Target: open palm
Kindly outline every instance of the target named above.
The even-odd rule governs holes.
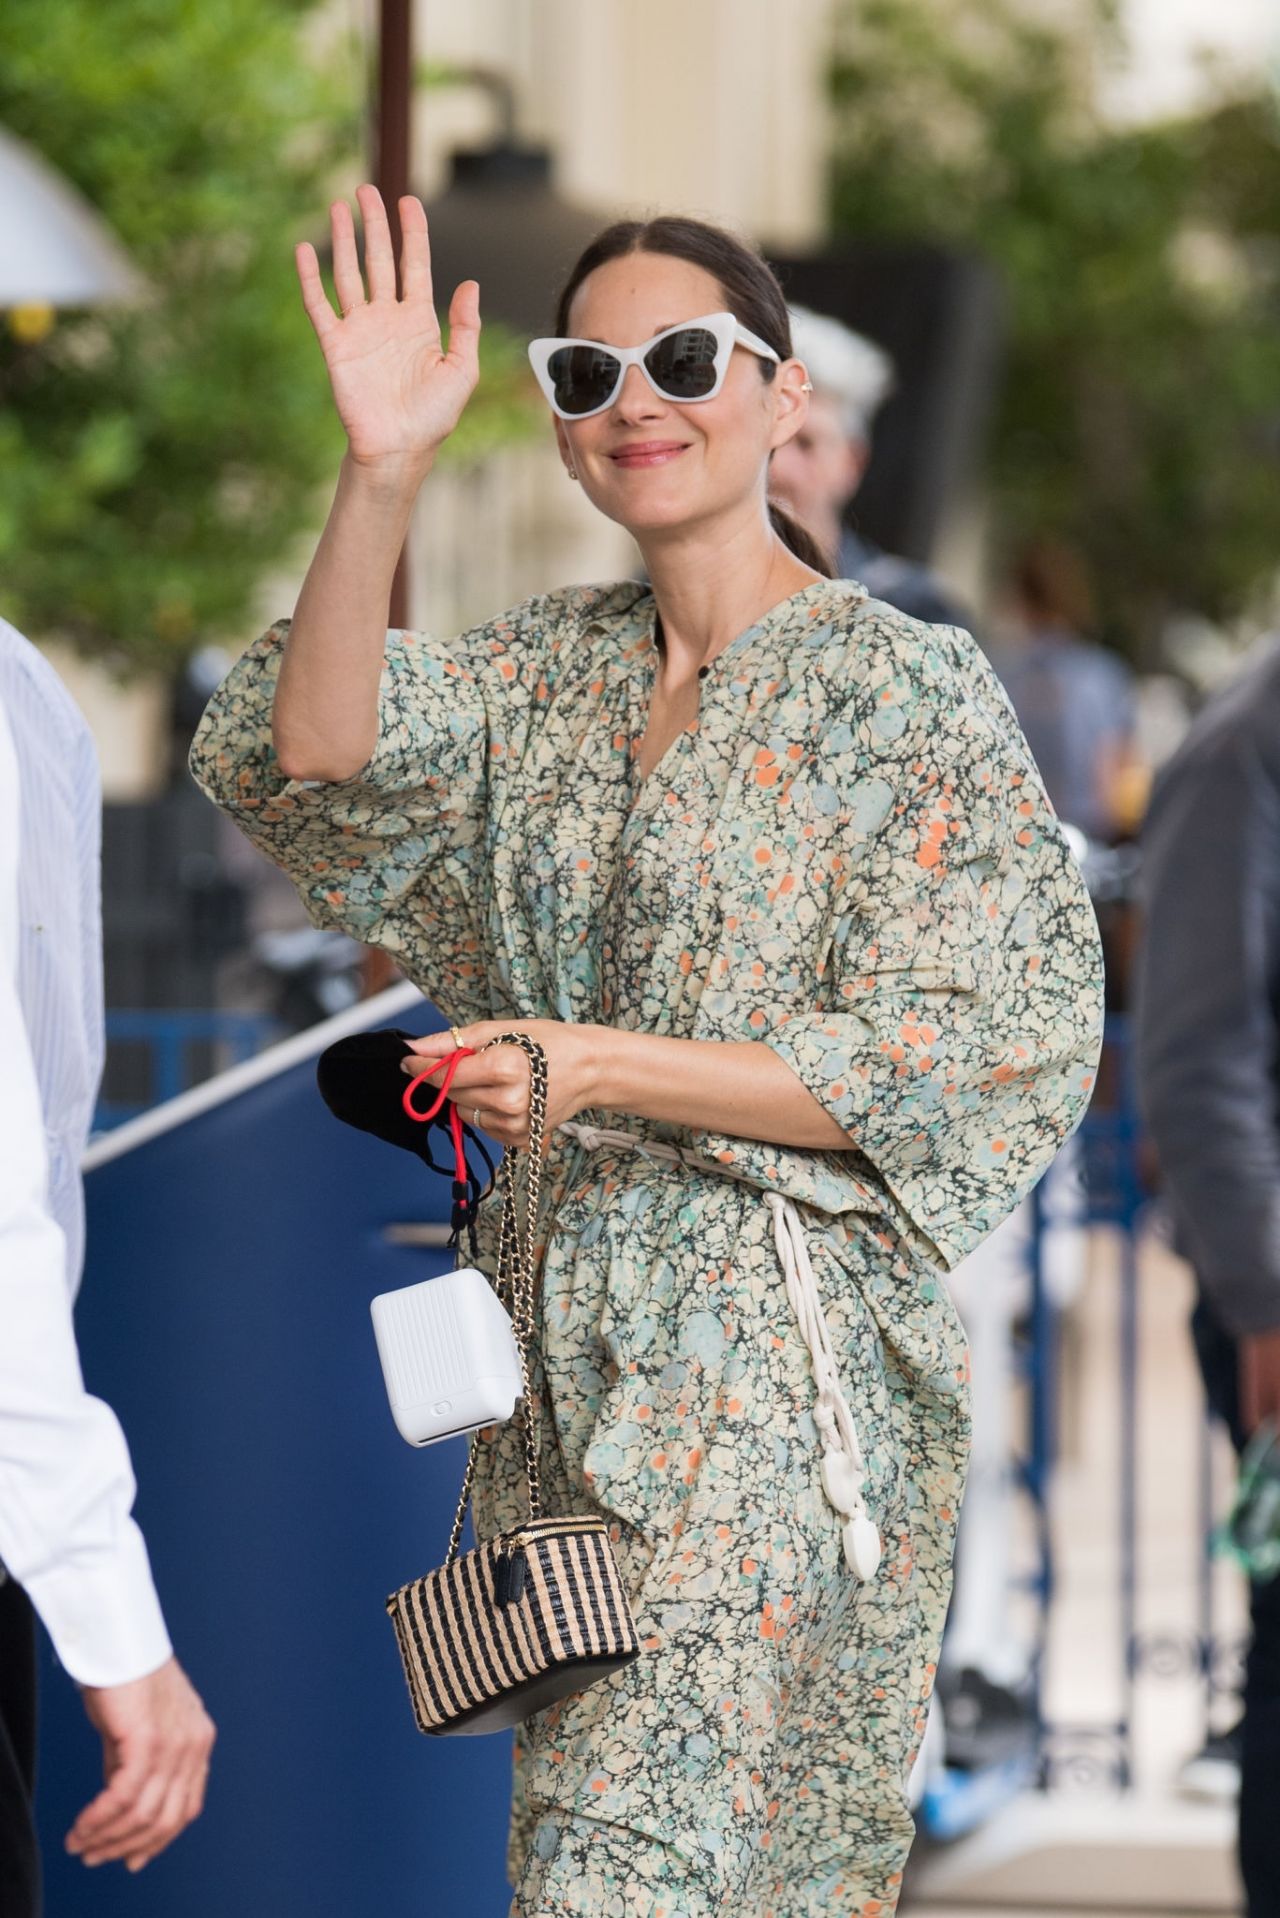
[[[479,287],[473,279],[459,284],[449,307],[450,349],[444,353],[433,296],[427,219],[420,199],[406,195],[399,202],[402,237],[399,298],[393,247],[385,206],[377,187],[366,184],[356,190],[364,225],[367,295],[358,260],[353,215],[345,199],[330,207],[334,280],[342,315],[335,314],[323,286],[315,247],[304,241],[294,249],[304,305],[324,354],[335,402],[355,461],[376,466],[430,458],[455,426],[478,379]]]

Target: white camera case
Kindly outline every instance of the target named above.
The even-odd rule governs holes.
[[[462,1267],[413,1285],[376,1296],[371,1303],[373,1326],[393,1417],[400,1434],[412,1445],[422,1446],[510,1418],[523,1389],[520,1356],[509,1315],[485,1274],[475,1267]]]

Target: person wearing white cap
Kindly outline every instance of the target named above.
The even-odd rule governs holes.
[[[924,566],[884,552],[846,524],[845,515],[865,476],[871,457],[872,424],[877,411],[896,385],[893,361],[880,347],[835,319],[794,304],[790,308],[793,350],[804,363],[814,387],[806,421],[798,433],[773,453],[769,478],[770,494],[792,511],[832,557],[836,575],[859,580],[877,598],[926,623],[954,625],[973,631],[972,615]]]

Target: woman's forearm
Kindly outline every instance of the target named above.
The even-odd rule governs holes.
[[[591,1103],[608,1111],[661,1120],[701,1129],[786,1145],[830,1150],[853,1149],[855,1143],[779,1055],[763,1042],[727,1042],[675,1039],[601,1026],[598,1089]]]
[[[273,741],[282,770],[292,778],[332,780],[350,778],[368,762],[377,740],[379,683],[384,656],[391,586],[418,491],[430,465],[419,463],[376,471],[355,462],[344,458],[330,514],[299,596],[279,674],[272,721]]]

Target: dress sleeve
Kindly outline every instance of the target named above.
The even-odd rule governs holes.
[[[838,873],[826,923],[811,950],[812,1009],[779,1012],[754,1033],[784,1060],[847,1133],[853,1150],[822,1154],[825,1172],[854,1190],[877,1189],[905,1232],[951,1268],[1012,1210],[1083,1117],[1101,1045],[1102,956],[1092,907],[1007,701],[967,634],[934,628],[910,664],[857,696],[823,776],[827,791],[839,796]]]
[[[583,587],[537,597],[452,640],[395,628],[388,632],[380,689],[378,732],[372,757],[352,778],[334,782],[288,779],[278,765],[271,737],[271,718],[278,673],[291,622],[279,620],[250,646],[209,702],[193,741],[190,764],[198,785],[294,883],[311,922],[390,951],[433,999],[438,978],[450,981],[444,1003],[455,1018],[488,1017],[480,965],[480,880],[489,816],[501,800],[507,768],[519,763],[531,726],[553,689],[563,640],[602,589]]]

